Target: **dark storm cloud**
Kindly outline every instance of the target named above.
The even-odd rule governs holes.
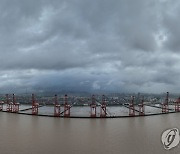
[[[170,1],[166,1],[168,2],[164,4],[163,5],[164,10],[162,12],[163,16],[162,25],[163,23],[163,28],[165,32],[165,37],[166,39],[165,44],[164,46],[171,51],[174,51],[179,52],[180,50],[180,45],[179,41],[180,37],[180,30],[179,28],[180,24],[178,20],[178,19],[180,15],[180,5],[179,1],[173,1],[175,2],[171,4]]]
[[[0,77],[1,81],[0,86],[1,90],[10,89],[32,90],[35,89],[41,90],[45,89],[74,90],[82,90],[91,91],[96,90],[130,92],[140,91],[147,92],[156,92],[171,91],[176,92],[180,84],[178,80],[180,76],[179,69],[180,64],[179,45],[180,36],[179,23],[178,19],[180,15],[180,4],[178,1],[160,0],[154,0],[150,1],[138,0],[134,1],[128,0],[99,0],[95,1],[85,0],[71,0],[67,1],[63,0],[33,0],[29,1],[17,0],[0,0]]]

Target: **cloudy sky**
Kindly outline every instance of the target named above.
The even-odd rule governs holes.
[[[43,91],[47,90],[98,91],[138,92],[159,93],[168,91],[179,93],[180,89],[180,0],[174,0],[98,0],[94,1],[90,0],[0,0],[0,92],[9,91]]]

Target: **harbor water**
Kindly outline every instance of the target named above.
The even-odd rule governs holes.
[[[66,154],[118,154],[162,154],[167,153],[173,154],[180,153],[180,145],[170,150],[165,150],[161,142],[161,136],[163,131],[170,128],[176,128],[180,129],[180,113],[175,113],[142,117],[136,117],[108,119],[98,119],[64,118],[44,117],[27,115],[15,114],[11,113],[1,112],[0,115],[0,144],[1,154],[55,154],[59,153]]]

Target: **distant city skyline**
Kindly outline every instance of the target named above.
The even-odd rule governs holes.
[[[130,0],[99,0],[95,1],[85,0],[33,0],[29,1],[17,0],[0,0],[0,92],[9,92],[56,91],[85,91],[90,92],[94,91],[121,92],[131,92],[162,93],[168,91],[172,93],[179,93],[180,85],[180,20],[180,2],[177,0],[172,1],[168,0],[138,0],[134,1]]]

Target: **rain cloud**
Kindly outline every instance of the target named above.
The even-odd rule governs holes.
[[[177,0],[172,1],[168,0],[153,0],[149,1],[141,0],[131,1],[133,0],[98,0],[94,1],[86,0],[33,0],[29,1],[19,0],[0,0],[0,88],[1,92],[12,91],[18,91],[22,92],[29,91],[48,90],[85,91],[104,91],[109,92],[113,91],[120,92],[135,92],[160,93],[165,91],[178,92],[180,85],[180,21],[178,20],[180,16],[180,2]]]

